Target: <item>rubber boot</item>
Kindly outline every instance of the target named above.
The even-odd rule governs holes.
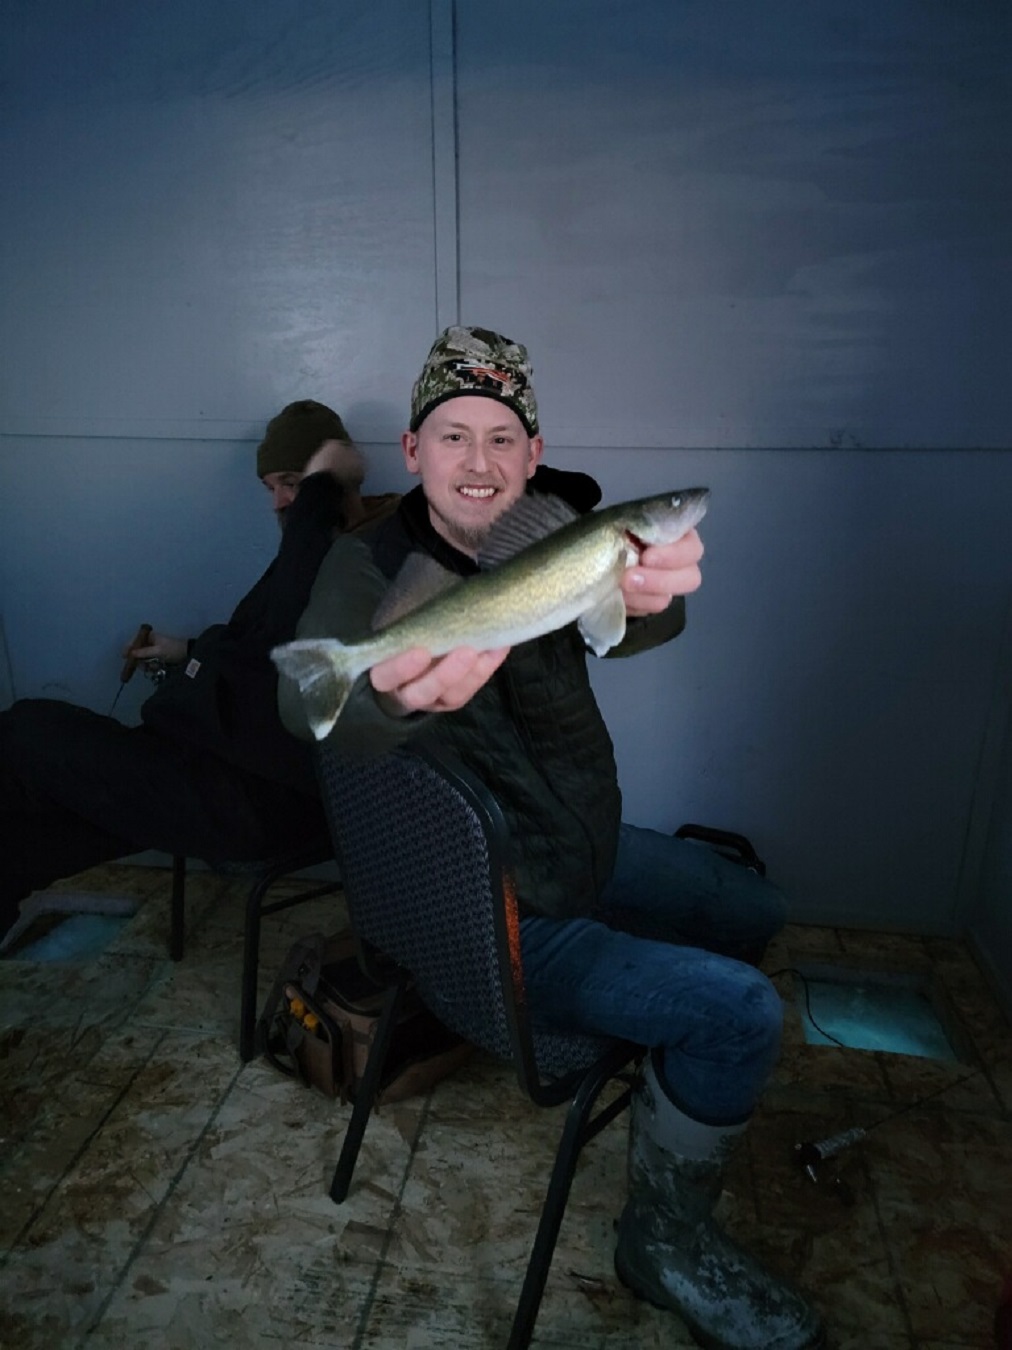
[[[745,1126],[708,1126],[683,1114],[661,1090],[650,1055],[646,1056],[642,1084],[633,1099],[629,1148],[629,1197],[619,1222],[615,1264],[619,1279],[637,1295],[680,1316],[699,1345],[709,1350],[814,1350],[825,1343],[821,1321],[797,1291],[782,1282],[727,1237],[711,1216],[721,1190],[724,1165]]]

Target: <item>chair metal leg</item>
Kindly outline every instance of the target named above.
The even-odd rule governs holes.
[[[256,882],[251,889],[247,899],[244,928],[243,962],[242,967],[239,1042],[239,1051],[242,1062],[248,1062],[255,1056],[255,1035],[257,1011],[257,985],[263,896],[273,880],[273,876],[267,875]]]
[[[184,948],[185,922],[185,891],[186,857],[175,855],[172,861],[172,881],[171,886],[169,951],[170,959],[177,962],[182,959]]]
[[[347,1196],[365,1129],[379,1090],[383,1070],[407,987],[407,976],[402,976],[385,994],[376,1034],[354,1102],[352,1114],[346,1130],[341,1152],[330,1189],[330,1196],[337,1203],[341,1203]]]
[[[619,1058],[605,1061],[599,1065],[598,1072],[584,1079],[570,1105],[557,1152],[541,1216],[506,1350],[526,1350],[530,1342],[574,1176],[578,1156],[583,1146],[627,1107],[631,1097],[631,1089],[627,1088],[591,1120],[591,1112],[600,1093],[619,1067],[628,1057],[627,1052],[619,1051]]]

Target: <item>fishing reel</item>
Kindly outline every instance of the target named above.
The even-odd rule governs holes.
[[[835,1157],[851,1145],[864,1137],[867,1131],[861,1128],[854,1128],[818,1141],[801,1141],[794,1146],[795,1159],[808,1179],[826,1190],[826,1180],[819,1165]],[[854,1192],[846,1180],[838,1173],[829,1181],[829,1187],[843,1204],[849,1206],[854,1204]]]
[[[154,657],[142,663],[141,668],[142,675],[149,680],[157,687],[167,678],[169,672],[166,664],[161,660]]]

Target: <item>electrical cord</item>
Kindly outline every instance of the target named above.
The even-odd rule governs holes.
[[[813,1027],[830,1042],[842,1048],[848,1048],[845,1043],[833,1036],[822,1028],[815,1019],[811,1009],[810,989],[808,979],[798,968],[786,967],[772,973],[769,978],[774,979],[781,975],[792,974],[802,981],[804,992],[806,1014]]]

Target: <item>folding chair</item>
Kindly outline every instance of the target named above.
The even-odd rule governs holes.
[[[521,1088],[539,1106],[569,1105],[508,1344],[510,1350],[523,1350],[530,1341],[581,1148],[629,1105],[632,1073],[624,1073],[644,1052],[630,1043],[532,1027],[524,991],[519,918],[508,829],[500,807],[486,785],[448,755],[432,748],[401,751],[365,762],[340,759],[324,745],[317,748],[322,795],[341,872],[352,928],[360,942],[363,968],[387,986],[383,1014],[347,1130],[330,1193],[338,1204],[346,1198],[400,1006],[412,981],[426,1004],[445,1024],[471,1042],[514,1065]],[[625,1088],[594,1114],[595,1103],[607,1083],[616,1076],[626,1079]]]
[[[243,1063],[251,1060],[255,1053],[255,1036],[257,988],[261,923],[263,917],[340,890],[340,880],[318,883],[282,899],[266,903],[267,894],[276,882],[310,867],[333,861],[334,853],[329,837],[322,837],[298,849],[288,851],[260,861],[227,863],[214,869],[221,874],[252,878],[245,908],[239,1039],[239,1052]],[[174,962],[182,959],[184,947],[186,858],[178,855],[173,858],[172,873],[169,954]]]

